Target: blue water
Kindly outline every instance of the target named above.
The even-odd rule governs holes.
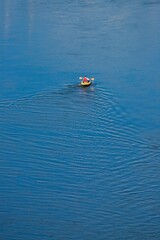
[[[160,240],[160,106],[160,73],[159,69],[160,57],[160,1],[146,0],[125,1],[73,0],[62,1],[50,0],[36,1],[0,0],[0,179],[0,240],[50,240],[94,240]],[[79,76],[95,77],[94,83],[89,88],[82,88],[79,84]]]

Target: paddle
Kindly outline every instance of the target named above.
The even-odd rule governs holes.
[[[89,78],[89,80],[94,81],[94,78]],[[80,80],[83,80],[83,77],[79,77]]]

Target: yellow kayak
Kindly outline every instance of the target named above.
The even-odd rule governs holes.
[[[91,81],[85,82],[81,81],[81,86],[88,86],[92,84],[92,82]]]

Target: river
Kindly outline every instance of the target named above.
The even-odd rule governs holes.
[[[160,240],[160,106],[160,73],[159,69],[160,55],[160,1],[148,0],[127,1],[123,0],[91,0],[42,0],[38,1],[0,0],[0,173],[0,240],[50,240],[94,240]],[[95,78],[92,85],[85,88],[81,87],[79,77],[84,75]]]

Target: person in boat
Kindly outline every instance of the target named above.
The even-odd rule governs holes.
[[[84,75],[83,81],[84,83],[89,82],[90,82],[90,79],[85,76]]]

